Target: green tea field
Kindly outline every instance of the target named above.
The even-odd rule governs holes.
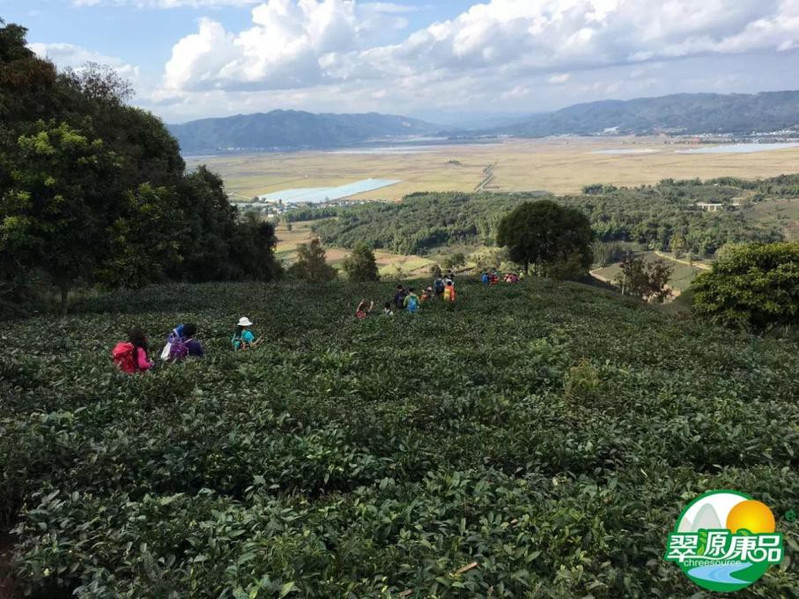
[[[355,304],[365,296],[380,305],[390,297],[393,283],[307,285],[216,284],[157,287],[81,300],[63,320],[47,315],[0,324],[0,532],[12,531],[14,583],[20,595],[147,598],[372,597],[705,597],[664,555],[668,534],[687,502],[710,489],[734,489],[755,496],[774,510],[787,557],[739,597],[793,597],[799,587],[799,524],[783,515],[799,506],[799,351],[791,341],[756,338],[675,318],[658,309],[587,286],[529,280],[517,286],[490,288],[462,280],[455,308],[426,304],[418,315],[354,317]],[[196,321],[208,353],[206,360],[163,366],[141,376],[117,373],[108,354],[129,326],[148,330],[155,355],[172,326]],[[267,342],[253,352],[233,353],[229,348],[233,324],[246,314]]]

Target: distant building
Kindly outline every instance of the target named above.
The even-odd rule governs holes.
[[[708,203],[700,202],[695,205],[699,208],[708,212],[716,212],[724,209],[724,204],[720,203]]]

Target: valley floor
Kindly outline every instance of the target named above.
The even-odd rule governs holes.
[[[265,154],[208,156],[186,159],[189,167],[205,164],[223,176],[228,191],[239,201],[249,201],[255,196],[293,188],[332,187],[370,178],[400,180],[396,185],[355,196],[350,199],[396,200],[415,192],[457,191],[468,192],[479,190],[505,192],[544,190],[557,194],[578,194],[584,186],[598,183],[625,186],[655,184],[663,179],[708,179],[726,176],[745,178],[764,178],[795,172],[799,153],[797,147],[764,152],[733,154],[681,154],[676,151],[696,146],[675,143],[667,139],[639,137],[502,140],[489,144],[419,147],[417,151],[360,153],[348,150]],[[648,149],[652,152],[617,154],[602,153],[613,149],[632,150]]]

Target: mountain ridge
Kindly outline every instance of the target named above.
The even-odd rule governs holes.
[[[640,135],[660,133],[685,134],[740,134],[763,133],[799,128],[799,91],[779,91],[748,94],[685,93],[625,100],[603,100],[572,105],[553,112],[536,115],[512,125],[488,130],[483,134],[502,134],[520,137],[544,137],[552,135],[597,135],[613,129],[617,134],[633,134]]]
[[[437,134],[443,127],[405,116],[381,114],[377,112],[344,114],[326,113],[315,113],[293,110],[274,110],[269,112],[227,117],[202,119],[181,124],[167,125],[168,129],[178,140],[184,153],[252,150],[256,151],[314,149],[334,149],[371,141]]]
[[[799,136],[799,90],[745,94],[685,93],[625,100],[610,99],[576,104],[552,112],[535,114],[513,123],[507,122],[482,129],[439,125],[415,118],[374,112],[362,113],[314,113],[297,110],[275,110],[268,112],[197,120],[167,126],[186,154],[250,151],[283,151],[336,149],[374,142],[393,142],[428,136],[462,140],[478,137],[507,136],[523,138],[533,138],[563,135],[585,136],[615,134],[624,135],[681,134],[748,135],[788,130]]]

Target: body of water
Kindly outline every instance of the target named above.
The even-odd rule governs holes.
[[[259,196],[260,201],[274,202],[281,200],[285,203],[320,203],[337,200],[394,185],[401,182],[400,180],[367,179],[337,187],[305,188],[294,188],[266,194]]]
[[[713,146],[677,151],[678,154],[714,154],[737,153],[753,153],[787,149],[799,147],[799,143],[744,143],[740,144],[734,144],[717,146]]]

